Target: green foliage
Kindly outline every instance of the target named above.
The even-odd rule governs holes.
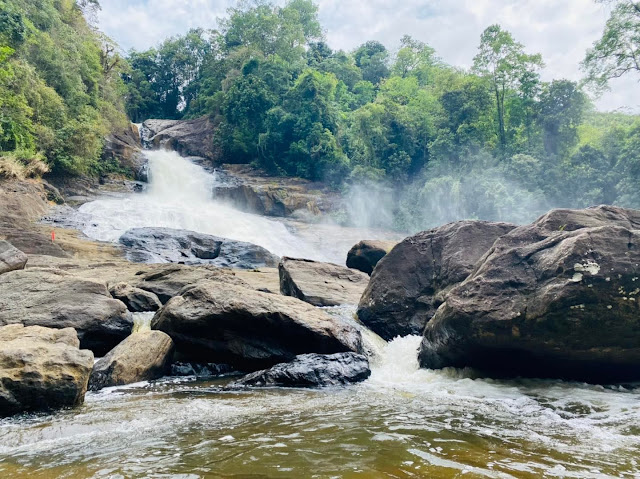
[[[87,173],[96,168],[100,157],[104,137],[110,130],[126,125],[120,75],[121,60],[109,40],[90,29],[80,10],[87,6],[70,1],[38,0],[5,0],[0,3],[0,151],[5,151],[5,158],[12,157],[25,166],[27,174],[43,172],[49,168],[57,174],[76,174]],[[40,163],[44,157],[49,167],[30,167],[39,163],[26,159],[37,159]]]
[[[640,74],[640,2],[632,0],[624,0],[616,3],[601,38],[588,50],[582,65],[583,69],[586,73],[588,82],[598,90],[606,89],[610,80],[631,73]]]

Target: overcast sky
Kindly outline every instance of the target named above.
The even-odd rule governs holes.
[[[405,0],[401,1],[369,0],[317,0],[321,22],[325,30],[328,43],[335,49],[350,50],[369,39],[379,40],[392,50],[396,48],[402,35],[408,34],[431,45],[447,63],[461,67],[469,67],[476,52],[482,31],[491,24],[498,23],[512,33],[518,42],[522,42],[529,53],[542,53],[546,66],[542,76],[546,81],[555,78],[581,79],[579,64],[587,48],[600,37],[611,8],[589,0]],[[235,0],[101,0],[102,9],[98,15],[99,27],[125,49],[145,49],[155,45],[168,36],[185,33],[191,27],[216,28],[217,18],[224,16],[227,8],[235,4]],[[612,90],[596,102],[600,110],[628,109],[640,113],[640,76],[629,77],[612,82]]]

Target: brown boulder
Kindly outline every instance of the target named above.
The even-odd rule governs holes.
[[[359,303],[358,316],[363,323],[383,338],[389,340],[397,336],[422,333],[424,327],[444,300],[445,295],[451,287],[465,279],[471,272],[475,264],[498,238],[516,227],[512,224],[477,221],[460,221],[417,234],[402,241],[379,262]]]
[[[147,312],[156,311],[162,307],[162,304],[156,295],[150,292],[132,286],[126,283],[119,283],[110,287],[109,292],[114,298],[123,302],[131,312]]]
[[[107,355],[96,362],[90,377],[89,390],[97,390],[107,387],[116,386],[157,379],[163,376],[168,372],[171,362],[174,346],[172,339],[166,334],[160,331],[142,331],[131,335],[112,350]]]
[[[329,263],[318,262],[310,260],[289,258],[284,257],[279,265],[280,290],[283,295],[294,297],[316,306],[336,306],[344,304],[357,304],[369,281],[369,277],[362,272]]]
[[[255,370],[291,360],[297,355],[311,352],[326,354],[351,351],[362,352],[361,335],[355,328],[295,298],[254,291],[241,286],[211,281],[187,288],[178,296],[173,298],[157,313],[152,322],[152,329],[166,332],[175,341],[178,352],[188,361],[199,362],[225,363],[241,369]]]
[[[364,240],[352,247],[348,253],[346,263],[347,267],[361,271],[369,275],[371,275],[375,267],[381,259],[389,253],[397,243],[396,241]]]
[[[18,249],[12,246],[9,242],[0,240],[0,274],[6,273],[12,271],[24,269],[28,260],[28,256]]]
[[[26,411],[35,411],[79,405],[83,402],[91,369],[93,365],[93,354],[89,351],[79,349],[79,341],[75,332],[72,328],[60,329],[53,329],[36,326],[24,327],[21,323],[0,327],[0,416],[7,416]]]
[[[475,367],[495,374],[552,377],[600,382],[640,379],[640,212],[612,207],[600,207],[586,210],[555,210],[530,225],[520,227],[501,237],[478,264],[471,276],[450,291],[446,300],[426,327],[419,357],[421,365],[428,368],[455,367]]]

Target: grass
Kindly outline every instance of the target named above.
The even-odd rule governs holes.
[[[0,152],[0,178],[11,179],[21,179],[39,177],[48,172],[49,168],[41,154],[34,154],[26,152],[14,151],[16,152]]]

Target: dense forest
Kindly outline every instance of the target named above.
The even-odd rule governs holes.
[[[0,0],[0,153],[0,176],[28,176],[41,174],[50,170],[55,174],[97,174],[111,166],[99,162],[105,136],[116,129],[126,126],[127,122],[124,106],[125,87],[121,77],[125,63],[116,55],[113,43],[88,25],[84,15],[89,10],[97,7],[96,1],[48,0]]]
[[[375,216],[373,223],[406,229],[461,218],[525,220],[552,206],[581,207],[604,203],[640,208],[640,117],[622,113],[596,112],[587,92],[603,89],[611,78],[640,73],[640,4],[630,0],[610,3],[612,12],[601,40],[588,51],[583,63],[586,80],[581,84],[564,79],[544,82],[540,75],[545,59],[528,49],[499,25],[489,26],[482,34],[472,68],[468,71],[446,64],[428,44],[408,36],[401,37],[399,49],[392,51],[378,41],[369,41],[349,52],[329,48],[319,22],[317,6],[310,0],[290,0],[281,6],[259,0],[239,2],[213,30],[194,29],[146,51],[131,51],[122,59],[114,43],[88,26],[82,13],[99,7],[95,1],[45,0],[0,0],[0,150],[26,168],[71,173],[94,173],[114,168],[98,161],[103,136],[126,122],[123,108],[134,123],[150,118],[183,119],[209,115],[216,127],[215,146],[222,162],[251,163],[273,174],[301,176],[343,188],[355,209],[381,201],[395,205],[394,210],[364,208],[350,216]]]

